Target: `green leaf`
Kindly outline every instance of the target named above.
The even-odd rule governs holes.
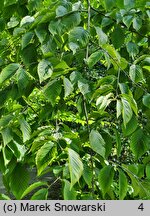
[[[1,131],[2,136],[4,144],[5,147],[13,138],[12,131],[12,129],[8,127],[7,127],[2,130]]]
[[[26,71],[21,67],[20,67],[17,72],[17,83],[19,90],[19,91],[21,94],[25,94],[25,93],[30,82],[30,78]]]
[[[6,147],[8,146],[2,148],[3,158],[5,168],[6,168],[12,159],[13,155],[13,153],[9,150],[10,149]]]
[[[144,79],[143,74],[142,68],[138,65],[131,65],[130,67],[129,74],[132,81],[136,83],[141,82],[143,82]]]
[[[101,110],[104,111],[111,102],[112,101],[113,93],[109,93],[109,94],[105,96],[101,96],[97,99],[96,104],[96,105],[100,111]]]
[[[94,130],[92,130],[89,136],[89,139],[91,147],[93,150],[104,158],[105,158],[105,151],[106,153],[105,146],[105,142],[104,140],[98,131]]]
[[[90,92],[88,82],[87,84],[86,80],[79,80],[78,83],[78,87],[81,93],[84,95],[88,94]]]
[[[122,113],[124,125],[126,128],[127,123],[131,120],[133,112],[132,111],[130,103],[124,98],[121,98],[122,104]]]
[[[66,16],[64,16],[61,20],[63,27],[63,32],[68,31],[79,25],[81,21],[81,16],[79,12],[73,12],[75,13],[69,14]]]
[[[102,20],[101,26],[104,27],[109,26],[113,23],[112,19],[108,18],[109,17],[104,17]]]
[[[146,175],[147,179],[149,179],[150,181],[150,164],[149,162],[146,166]]]
[[[32,40],[34,36],[34,33],[32,32],[28,32],[23,35],[21,44],[22,48],[23,49],[28,46],[28,45]]]
[[[120,169],[119,170],[119,199],[122,200],[126,197],[128,187],[126,186],[128,186],[127,179],[127,178],[124,172]]]
[[[65,77],[64,76],[63,82],[64,84],[65,96],[66,97],[71,94],[73,90],[73,86],[69,79],[68,79]]]
[[[55,159],[57,154],[57,150],[56,146],[53,142],[49,141],[45,143],[38,151],[36,155],[36,164],[38,172],[38,175],[40,175],[48,165],[50,165]]]
[[[116,7],[116,0],[105,0],[104,3],[106,10],[111,10],[115,5]]]
[[[18,19],[15,17],[11,17],[9,22],[7,24],[8,28],[12,28],[16,27],[19,23]]]
[[[137,32],[142,26],[142,18],[138,17],[135,17],[133,20],[133,27]]]
[[[147,94],[143,96],[143,100],[142,100],[144,105],[148,108],[150,109],[150,94]]]
[[[133,196],[137,196],[139,193],[141,189],[141,184],[138,178],[137,177],[137,173],[134,172],[136,171],[132,169],[134,168],[133,166],[131,170],[130,167],[127,166],[123,164],[123,168],[124,170],[128,175],[131,179],[132,183],[131,184],[133,188],[134,192],[133,190]],[[142,189],[143,191],[143,188]]]
[[[43,186],[47,186],[47,184],[48,183],[44,182],[38,181],[40,182],[36,182],[30,185],[23,193],[21,197],[22,200],[26,195],[27,195],[37,188]]]
[[[81,73],[77,71],[73,71],[70,76],[71,84],[72,82],[73,86],[77,84],[79,80],[82,80],[83,78]]]
[[[35,28],[35,33],[39,40],[41,44],[43,43],[46,38],[46,37],[48,33],[45,27],[45,25],[38,25],[36,29]]]
[[[38,74],[40,82],[41,83],[45,80],[51,77],[51,76],[53,72],[53,68],[51,64],[48,60],[43,59],[43,60],[39,62],[38,67]]]
[[[131,25],[133,20],[133,16],[131,15],[126,15],[128,16],[124,16],[123,18],[123,22],[129,29]]]
[[[147,66],[143,66],[143,68],[150,72],[150,66],[149,65]]]
[[[57,17],[62,16],[68,13],[67,8],[65,8],[65,7],[60,5],[60,6],[57,7],[56,12],[56,16],[59,16]]]
[[[128,10],[132,8],[134,8],[135,4],[135,0],[124,0],[124,7]]]
[[[53,107],[56,103],[56,100],[59,95],[60,95],[62,88],[61,81],[59,80],[52,80],[54,81],[50,81],[46,86],[44,89],[44,93],[48,100],[51,102],[51,103]]]
[[[121,136],[117,129],[115,129],[115,137],[116,141],[117,153],[117,157],[120,157],[122,149],[121,142]]]
[[[122,8],[124,8],[124,0],[116,0],[117,7]]]
[[[76,52],[78,48],[79,50],[79,45],[76,43],[70,42],[69,44],[69,48],[72,50],[73,54],[73,56]]]
[[[30,200],[47,200],[48,194],[48,189],[47,188],[43,188],[39,190],[35,193],[33,195]]]
[[[4,194],[0,194],[0,200],[11,200],[11,198]]]
[[[123,124],[123,132],[124,136],[128,136],[132,134],[137,128],[138,127],[138,123],[137,118],[133,115],[131,119],[127,124],[125,128]]]
[[[100,27],[95,27],[98,38],[99,42],[99,45],[103,45],[107,43],[108,41],[108,37],[107,36]]]
[[[30,125],[28,123],[24,118],[22,118],[19,120],[20,126],[20,128],[22,132],[23,136],[23,142],[25,142],[29,140],[30,139],[31,131]]]
[[[81,6],[81,1],[79,1],[75,3],[72,5],[72,11],[79,11],[79,10]]]
[[[20,65],[16,63],[12,63],[10,64],[3,69],[0,74],[0,84],[1,84],[8,79],[14,75],[18,69]]]
[[[114,170],[112,166],[110,165],[106,165],[108,166],[103,167],[100,171],[98,178],[99,184],[103,193],[103,196],[105,196],[105,195],[109,190],[113,181],[114,174]]]
[[[134,154],[137,160],[138,159],[147,151],[147,141],[145,136],[142,130],[143,129],[138,128],[140,129],[138,129],[132,134],[131,139],[130,145],[131,149]]]
[[[104,44],[103,47],[111,58],[110,59],[111,62],[116,70],[118,71],[119,68],[117,67],[120,65],[120,61],[121,59],[120,55],[115,49],[112,45],[108,44]]]
[[[111,156],[113,145],[113,138],[111,134],[106,130],[104,129],[102,132],[102,136],[105,141],[105,148],[106,152],[105,153],[105,157],[106,159],[109,158],[110,154]]]
[[[116,76],[112,75],[108,75],[106,76],[99,79],[101,80],[98,80],[97,87],[104,85],[113,85],[116,79]]]
[[[127,46],[127,50],[129,54],[132,58],[137,57],[135,56],[139,53],[139,49],[136,43],[130,42],[128,42],[126,46]]]
[[[129,91],[129,85],[128,87],[127,83],[119,83],[119,88],[122,94],[125,94],[130,95],[131,93],[130,89]]]
[[[33,23],[35,19],[34,18],[33,16],[26,16],[21,20],[20,24],[21,28],[23,26],[25,26]]]
[[[12,114],[8,114],[8,115],[1,117],[0,122],[0,127],[3,127],[7,126],[7,128],[10,122],[14,117]]]
[[[68,148],[69,165],[69,169],[71,178],[71,186],[72,188],[74,184],[79,181],[80,178],[83,172],[83,164],[81,159],[77,152],[76,152],[72,149]]]
[[[8,0],[4,0],[3,3],[4,1],[4,7],[7,7],[11,5],[15,4],[19,1],[17,0],[10,0],[12,1]]]
[[[76,200],[77,193],[75,189],[72,187],[71,186],[70,182],[66,180],[64,180],[65,183],[63,192],[64,200]]]
[[[29,45],[25,47],[22,51],[21,56],[22,54],[22,59],[25,66],[29,67],[36,64],[37,62],[37,51],[35,45],[36,44],[29,44]]]
[[[24,165],[19,164],[18,163],[11,174],[10,179],[10,187],[12,192],[16,198],[17,199],[21,199],[21,197],[24,191],[27,189],[29,181],[29,173]]]
[[[126,99],[129,103],[131,107],[135,114],[136,115],[138,115],[138,109],[137,104],[135,100],[132,95],[131,93],[131,95],[127,94],[122,94],[122,97]]]
[[[21,159],[22,161],[24,157],[27,150],[25,146],[23,145],[18,144],[14,139],[13,141],[7,144],[7,145],[9,148],[13,153],[17,159],[21,161]]]
[[[3,17],[1,17],[0,20],[0,31],[2,32],[5,28],[5,21]]]
[[[93,175],[91,167],[86,164],[88,163],[84,163],[83,176],[83,177],[85,181],[89,187],[90,189],[92,185],[92,179]]]
[[[117,118],[119,118],[120,114],[121,116],[122,110],[122,102],[119,100],[117,100],[116,107]]]
[[[97,51],[91,54],[87,61],[87,65],[88,63],[89,68],[91,68],[102,58],[103,54],[104,53],[100,50],[98,51]]]
[[[111,39],[113,44],[116,49],[120,48],[124,43],[125,37],[123,29],[119,27],[116,27],[112,33],[111,35]],[[118,39],[119,37],[119,41]]]
[[[89,38],[89,34],[87,30],[86,30],[82,27],[75,27],[70,31],[69,36],[69,46],[71,50],[73,44],[75,44],[77,48],[79,47],[81,48],[86,46],[88,42]],[[75,50],[75,47],[74,48]]]
[[[80,13],[75,11],[74,13],[69,14],[69,13],[63,16],[60,16],[59,20],[58,17],[56,20],[52,20],[49,25],[49,30],[53,35],[57,34],[61,35],[65,33],[65,32],[69,32],[72,29],[80,24],[81,20],[81,18]]]

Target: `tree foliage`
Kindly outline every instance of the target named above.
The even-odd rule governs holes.
[[[0,108],[0,170],[3,175],[3,181],[7,192],[11,194],[17,199],[22,199],[36,189],[31,197],[32,200],[39,199],[47,199],[51,187],[49,183],[38,181],[33,184],[29,183],[29,168],[37,168],[37,177],[50,172],[54,173],[56,180],[60,179],[62,183],[62,199],[150,199],[150,155],[150,59],[150,32],[150,2],[146,0],[104,0],[100,1],[90,0],[86,1],[68,0],[53,1],[49,0],[15,0],[11,1],[2,0],[0,10]],[[6,194],[0,194],[1,199],[10,199]]]

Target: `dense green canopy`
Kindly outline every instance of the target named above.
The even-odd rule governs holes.
[[[60,198],[69,199],[150,199],[150,65],[150,1],[146,0],[85,0],[81,1],[73,0],[60,0],[56,1],[48,0],[0,0],[0,129],[0,170],[3,176],[3,182],[6,189],[6,194],[1,194],[0,199],[24,199],[27,195],[33,199],[48,199],[51,192],[51,184],[47,181],[39,182],[38,177],[51,173],[55,175],[53,185],[60,181],[62,188]],[[30,184],[30,171],[33,167],[37,169],[37,179],[35,183]]]

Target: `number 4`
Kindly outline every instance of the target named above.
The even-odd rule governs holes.
[[[141,203],[138,208],[139,210],[143,211],[144,209],[143,203]]]

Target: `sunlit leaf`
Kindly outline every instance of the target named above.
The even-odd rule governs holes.
[[[142,19],[139,17],[135,17],[133,20],[133,27],[137,32],[142,26]]]
[[[22,118],[19,120],[20,126],[20,128],[22,132],[23,136],[23,142],[25,142],[30,139],[31,131],[30,125],[28,123],[24,118]]]
[[[122,114],[123,118],[125,128],[127,124],[130,120],[131,120],[133,112],[132,111],[130,103],[124,98],[121,98],[122,104]]]
[[[98,35],[99,45],[103,45],[107,43],[108,39],[107,35],[106,35],[100,27],[95,27],[97,35]]]
[[[39,176],[47,166],[53,162],[56,157],[57,153],[56,151],[57,151],[55,144],[53,142],[49,141],[50,142],[47,142],[43,145],[42,146],[38,151],[36,155],[36,162],[38,173]]]
[[[72,149],[68,148],[69,165],[69,168],[71,180],[71,187],[77,182],[78,182],[83,172],[83,164],[81,159],[78,153],[76,152]]]
[[[81,27],[75,27],[70,31],[69,36],[69,45],[71,50],[72,48],[72,52],[75,48],[76,45],[76,48],[81,47],[81,48],[86,46],[88,42],[89,38],[89,34],[88,31]],[[73,45],[74,43],[74,47],[72,47]]]
[[[146,166],[146,175],[149,180],[150,178],[150,166],[149,162]]]
[[[44,59],[43,60],[39,62],[38,67],[38,72],[40,83],[49,78],[50,78],[53,72],[53,70],[52,66],[50,62]]]
[[[142,82],[144,78],[143,75],[142,68],[138,65],[133,65],[131,66],[130,67],[129,74],[132,81],[138,83],[138,82]]]
[[[13,76],[16,72],[20,65],[16,63],[12,63],[8,65],[1,71],[0,76],[0,84],[1,84],[8,79]]]
[[[120,169],[119,172],[119,199],[122,200],[124,199],[127,193],[127,188],[128,190],[127,185],[128,187],[127,178],[124,172]]]
[[[34,20],[35,20],[33,16],[26,16],[21,20],[20,25],[21,27],[27,25],[28,25],[34,22]]]
[[[136,58],[134,57],[139,53],[139,49],[136,43],[132,42],[128,42],[126,46],[127,46],[127,50],[129,54],[132,58]]]
[[[122,102],[119,100],[117,100],[116,107],[117,117],[118,119],[121,114],[122,112]]]
[[[92,53],[89,57],[87,61],[88,66],[91,68],[100,60],[103,55],[103,52],[101,51],[97,51],[93,53]]]
[[[51,81],[46,85],[44,89],[44,93],[48,100],[51,102],[51,103],[53,107],[56,103],[56,99],[60,94],[62,89],[61,82],[60,80],[54,80],[52,81]]]
[[[29,200],[47,200],[48,194],[48,189],[47,188],[43,188],[41,189],[40,189],[32,195],[31,199]]]
[[[95,152],[99,154],[104,158],[105,158],[105,142],[103,138],[99,132],[95,130],[92,130],[90,134],[89,139],[91,147]]]
[[[47,186],[47,183],[46,182],[38,181],[40,182],[36,182],[30,185],[24,192],[21,197],[21,199],[28,195],[30,193],[37,188],[43,186],[41,187],[46,186]]]
[[[66,97],[71,94],[73,90],[73,86],[69,79],[68,79],[65,77],[64,76],[63,82],[64,84],[65,96]]]
[[[76,200],[77,193],[75,189],[72,187],[71,188],[71,183],[69,181],[65,180],[64,181],[65,183],[63,192],[64,200]]]
[[[28,47],[28,45],[32,40],[34,36],[34,33],[32,32],[28,32],[24,34],[22,38],[22,49],[24,49],[27,45]]]

